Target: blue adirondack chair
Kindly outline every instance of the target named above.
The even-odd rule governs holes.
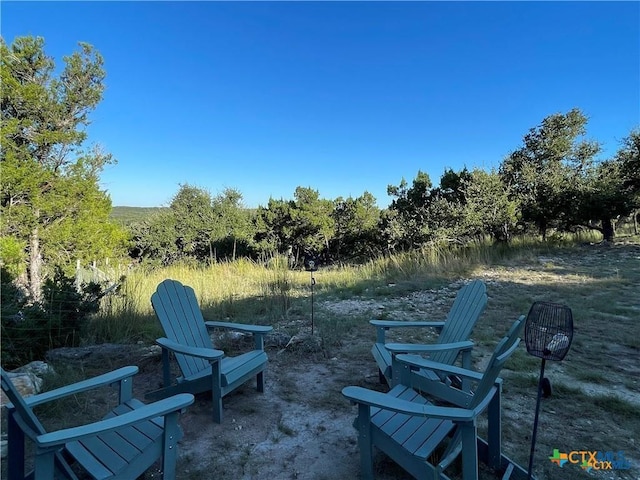
[[[377,328],[377,339],[372,349],[372,353],[379,369],[380,380],[387,383],[392,387],[399,383],[398,371],[394,373],[395,356],[399,354],[428,354],[429,358],[435,362],[453,365],[460,356],[463,368],[470,369],[471,351],[474,344],[468,340],[473,328],[486,307],[487,301],[486,286],[481,280],[475,280],[460,289],[445,321],[401,321],[373,320],[369,322]],[[386,342],[385,332],[392,328],[432,327],[440,332],[436,344],[403,344]],[[418,374],[434,380],[435,372],[423,371]]]
[[[503,455],[500,450],[500,392],[501,380],[497,378],[503,365],[519,344],[519,333],[524,323],[523,315],[513,325],[506,336],[499,342],[483,374],[451,365],[438,363],[412,355],[398,355],[398,361],[409,365],[410,369],[427,369],[466,377],[477,385],[473,393],[458,389],[439,380],[429,382],[437,386],[438,407],[427,398],[432,394],[423,378],[419,383],[420,390],[411,385],[416,376],[402,375],[402,381],[387,393],[383,393],[353,386],[344,388],[342,394],[358,406],[358,415],[353,425],[357,428],[362,478],[373,479],[373,447],[380,449],[414,477],[418,479],[445,480],[450,478],[444,472],[462,452],[462,478],[469,480],[478,479],[478,454],[494,468],[502,469],[508,464],[514,478],[526,478],[526,472]],[[477,417],[489,409],[489,443],[482,441],[477,436]],[[439,446],[445,450],[434,463],[432,456]]]
[[[147,393],[146,398],[161,398],[181,392],[194,393],[211,392],[213,399],[213,418],[216,423],[222,423],[222,398],[253,377],[257,378],[257,391],[264,392],[264,372],[268,359],[264,347],[264,335],[272,330],[272,326],[264,326],[204,320],[194,290],[177,281],[168,279],[159,284],[151,299],[154,310],[164,330],[166,337],[156,339],[157,343],[162,347],[163,379],[164,386],[158,390]],[[254,348],[250,351],[234,357],[226,356],[223,351],[214,349],[208,328],[221,328],[252,333],[254,338]],[[172,385],[170,370],[170,352],[175,356],[182,374]]]
[[[7,476],[9,480],[52,480],[56,478],[79,479],[70,466],[76,463],[93,479],[135,479],[161,458],[164,480],[175,479],[177,443],[182,437],[182,432],[178,424],[179,413],[194,402],[194,395],[182,394],[146,405],[132,397],[132,378],[138,371],[137,367],[129,366],[80,382],[23,399],[4,370],[0,369],[1,387],[11,403],[4,406],[7,410],[8,454]],[[35,406],[107,385],[117,386],[119,390],[119,404],[100,421],[47,433],[32,410]],[[25,436],[35,444],[35,455],[34,470],[25,476]]]

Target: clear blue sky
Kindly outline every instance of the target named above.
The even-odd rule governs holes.
[[[523,135],[548,115],[578,107],[589,117],[588,137],[603,143],[605,157],[619,148],[619,141],[640,123],[640,3],[636,2],[27,2],[2,2],[2,35],[9,44],[18,34],[44,36],[47,52],[59,62],[82,41],[93,44],[103,55],[107,73],[105,98],[91,116],[90,139],[114,155],[119,162],[103,171],[102,182],[114,205],[147,206],[167,205],[181,184],[190,184],[218,194],[227,186],[241,191],[246,206],[266,205],[270,197],[292,199],[296,186],[312,187],[327,199],[373,193],[381,207],[388,206],[387,185],[413,180],[419,170],[427,172],[436,185],[445,169],[497,167],[504,157],[521,145]]]

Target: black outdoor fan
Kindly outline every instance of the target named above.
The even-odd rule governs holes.
[[[528,479],[531,479],[541,396],[544,392],[545,397],[551,395],[551,386],[549,380],[544,377],[545,360],[554,360],[559,361],[563,359],[569,350],[573,336],[573,320],[571,308],[563,305],[546,302],[535,302],[529,312],[525,324],[525,342],[528,353],[542,359],[540,375],[538,385],[537,399],[531,448],[528,472]]]

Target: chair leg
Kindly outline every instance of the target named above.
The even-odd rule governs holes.
[[[361,478],[364,480],[373,480],[373,448],[371,436],[370,409],[368,405],[358,404],[359,410],[357,421],[359,434],[358,437],[358,442],[360,453],[360,462]]]
[[[502,384],[500,383],[488,407],[488,436],[487,440],[488,448],[488,465],[495,470],[500,470],[502,458],[501,445],[501,396]]]
[[[257,374],[257,391],[263,393],[264,391],[264,372],[261,372]]]
[[[465,480],[478,480],[478,460],[477,437],[477,428],[474,420],[472,423],[463,424],[461,429],[462,441],[462,478]]]
[[[212,362],[212,392],[213,414],[213,419],[215,423],[222,423],[222,402],[221,381],[220,362],[216,362]]]
[[[49,452],[36,455],[35,462],[34,476],[34,480],[50,480],[54,478],[54,469],[55,451],[49,451]]]
[[[22,480],[25,476],[24,466],[25,444],[24,434],[11,413],[7,415],[8,452],[7,475],[8,480]]]
[[[173,412],[165,416],[164,423],[163,446],[162,472],[163,476],[163,480],[175,480],[176,474],[175,476],[177,460],[177,441],[176,441],[178,434],[178,412]]]
[[[166,348],[162,348],[162,360],[163,382],[163,387],[169,387],[171,384],[171,378],[170,353]]]

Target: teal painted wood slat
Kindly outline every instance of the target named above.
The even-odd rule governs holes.
[[[175,454],[176,442],[183,435],[175,423],[179,412],[193,402],[193,395],[180,395],[148,406],[136,399],[129,399],[109,412],[101,422],[78,426],[50,433],[46,432],[30,407],[19,394],[4,371],[0,369],[3,389],[13,403],[7,407],[16,410],[10,419],[17,418],[16,422],[10,422],[9,452],[23,456],[25,450],[14,447],[15,442],[24,443],[23,429],[33,432],[34,426],[39,430],[36,437],[30,436],[36,444],[33,478],[40,480],[52,480],[60,477],[78,480],[65,459],[73,457],[79,466],[83,467],[89,476],[99,480],[118,479],[127,480],[137,478],[157,460],[163,456],[163,445],[171,445],[170,454],[165,463],[165,479],[175,478],[175,472],[166,470],[169,466],[175,470]],[[120,392],[128,390],[132,375],[138,370],[134,367],[126,367],[97,377],[93,380],[87,380],[34,397],[28,401],[36,405],[64,397],[64,393],[72,394],[78,391],[89,391],[91,386],[98,387],[114,382],[119,383]],[[22,469],[10,468],[9,480],[23,479],[24,475]],[[173,420],[165,432],[165,415]],[[118,423],[115,417],[127,414]],[[168,433],[171,437],[170,441],[163,438]],[[119,396],[121,401],[130,395]],[[127,382],[124,390],[121,382]]]
[[[198,329],[198,318],[192,309],[188,307],[189,298],[184,290],[179,289],[174,283],[166,281],[160,284],[157,290],[152,296],[152,302],[154,309],[168,338],[178,343],[197,347],[214,349],[212,343],[203,324],[202,329]],[[176,359],[184,376],[188,377],[208,367],[208,362],[201,358],[175,353]],[[204,319],[200,318],[200,323],[204,323]]]
[[[140,449],[134,442],[129,440],[127,436],[118,431],[119,432],[110,432],[100,435],[100,439],[106,444],[119,456],[127,463],[129,463],[144,450],[144,448]]]
[[[430,324],[441,324],[440,334],[436,340],[436,344],[449,344],[467,340],[479,318],[485,310],[487,302],[486,286],[481,280],[474,280],[459,290],[444,322],[415,322],[381,321],[372,320],[371,323],[377,328],[377,339],[371,351],[381,374],[391,386],[401,382],[400,375],[394,374],[393,369],[393,357],[385,347],[385,336],[384,331],[389,328],[396,328],[413,326],[417,327],[426,326]],[[428,355],[430,359],[439,363],[454,364],[459,355],[459,351],[454,350],[432,352]]]
[[[247,375],[251,376],[267,362],[267,358],[266,353],[259,351],[252,351],[240,356],[241,358],[235,357],[234,362],[222,360],[221,369],[221,373],[224,378],[222,386],[227,386],[235,384]]]
[[[398,443],[400,445],[404,446],[405,442],[415,434],[420,431],[424,434],[425,430],[424,428],[427,421],[426,417],[413,416],[409,416],[409,419],[403,423],[402,427],[396,430],[391,436],[394,442]]]
[[[397,432],[403,432],[413,427],[412,419],[417,418],[406,414],[392,412],[392,414],[384,423],[378,424],[379,419],[381,419],[383,415],[378,415],[374,424],[380,428],[385,434],[391,437],[395,437],[395,435],[402,435]],[[410,388],[399,388],[402,386],[397,386],[390,392],[389,396],[415,403],[422,404],[427,403],[426,399]]]
[[[271,326],[254,326],[225,322],[208,322],[212,328],[227,328],[250,332],[254,335],[255,348],[251,351],[237,356],[216,358],[213,354],[215,349],[206,323],[202,315],[195,292],[192,288],[174,280],[168,279],[160,283],[151,298],[152,305],[167,338],[157,340],[164,350],[171,350],[176,359],[182,374],[176,380],[180,386],[166,385],[161,389],[148,393],[147,398],[158,398],[181,391],[186,391],[194,394],[208,391],[212,392],[214,416],[214,421],[220,422],[222,418],[222,397],[235,389],[251,378],[256,376],[256,387],[259,392],[264,391],[264,372],[268,359],[264,349],[263,335],[272,330]],[[189,348],[202,350],[189,352]],[[207,350],[212,352],[212,357],[206,354]],[[223,354],[218,351],[218,356]]]
[[[409,388],[399,384],[387,393],[391,397],[399,398],[403,400],[411,401],[416,400],[417,402],[421,401],[416,397],[420,396],[416,392]],[[371,422],[376,426],[380,427],[392,419],[396,414],[396,412],[389,410],[378,408],[374,408],[371,413]],[[401,419],[399,418],[394,421],[393,426],[397,426]],[[389,427],[391,430],[392,426]]]
[[[422,444],[410,449],[415,456],[424,459],[433,452],[450,433],[456,426],[453,422],[446,420],[440,420],[432,426],[433,430],[429,432],[429,434],[424,436]],[[412,447],[413,447],[413,444],[407,444]]]
[[[110,446],[106,444],[100,436],[96,437],[91,437],[80,441],[79,443],[107,468],[114,473],[123,470],[126,466],[128,462],[114,451]]]
[[[388,455],[404,469],[416,478],[440,479],[449,478],[439,471],[446,468],[462,453],[463,476],[465,480],[477,480],[479,455],[476,445],[483,444],[477,436],[476,418],[489,407],[490,413],[489,422],[499,422],[499,412],[492,411],[500,403],[493,397],[501,390],[495,386],[499,383],[498,375],[505,362],[521,342],[518,336],[525,318],[520,317],[496,347],[484,373],[467,372],[463,369],[422,359],[418,363],[409,355],[399,355],[398,360],[424,364],[425,369],[430,362],[432,370],[450,369],[478,384],[474,394],[465,393],[441,381],[431,381],[437,387],[439,405],[449,403],[450,407],[442,406],[435,407],[423,396],[433,393],[426,387],[420,394],[411,388],[400,384],[395,386],[386,395],[357,387],[348,387],[343,390],[343,394],[358,405],[358,416],[355,423],[359,431],[359,447],[361,451],[361,467],[364,477],[373,478],[371,451],[375,446]],[[429,464],[430,455],[441,445],[447,445],[439,465]],[[501,460],[505,458],[497,445],[485,447],[487,452],[496,450],[491,454]],[[455,393],[448,396],[448,389]],[[495,429],[495,425],[490,425],[489,430]],[[463,403],[462,409],[456,402]]]
[[[92,452],[79,442],[72,442],[66,445],[66,449],[78,463],[97,480],[106,480],[114,476],[114,472],[104,465],[94,456]]]
[[[414,432],[414,433],[407,437],[404,441],[400,442],[407,451],[413,454],[424,442],[433,437],[434,434],[438,429],[443,420],[434,418],[424,417],[419,426]],[[435,445],[436,447],[439,443],[439,441]]]
[[[486,307],[487,300],[485,284],[482,281],[476,280],[462,288],[456,298],[448,315],[441,333],[438,338],[437,344],[453,343],[468,339],[475,324]],[[430,358],[435,361],[440,363],[451,364],[455,362],[458,353],[454,351],[447,351],[433,353]]]

